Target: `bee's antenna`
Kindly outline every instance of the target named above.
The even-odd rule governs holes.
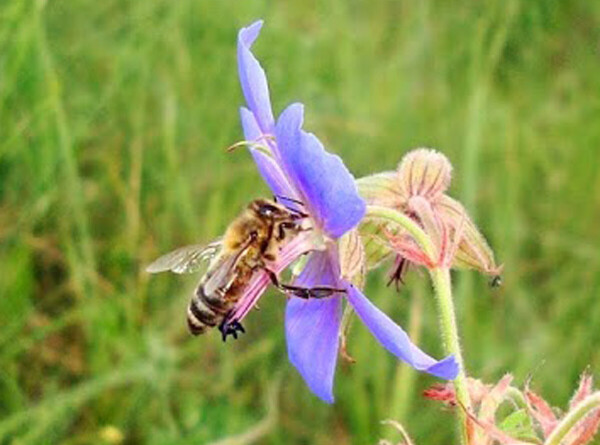
[[[302,201],[292,198],[287,197],[280,195],[274,195],[274,199],[277,203],[278,200],[288,201],[299,205],[304,207],[304,203]]]
[[[283,196],[279,195],[274,195],[273,197],[275,202],[284,201],[288,201],[298,205],[304,207],[304,203],[303,202],[296,199]],[[301,218],[305,218],[309,216],[308,214],[299,210],[284,204],[283,204],[290,212],[294,214],[298,217]]]

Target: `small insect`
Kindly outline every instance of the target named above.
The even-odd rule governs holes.
[[[305,213],[294,208],[289,208],[275,201],[264,199],[258,199],[251,202],[241,214],[228,226],[223,237],[205,245],[191,245],[180,248],[159,258],[147,267],[146,271],[152,273],[170,271],[178,274],[195,272],[208,262],[208,266],[197,287],[187,308],[187,322],[190,334],[199,335],[218,325],[224,342],[229,334],[237,339],[238,332],[246,332],[240,322],[229,318],[230,313],[243,294],[246,287],[254,275],[261,270],[265,271],[274,285],[286,294],[302,298],[324,298],[345,290],[326,286],[307,288],[280,283],[276,274],[268,268],[267,263],[276,261],[281,247],[307,228],[302,227],[307,217]],[[279,198],[298,203],[290,198]]]
[[[497,288],[501,287],[503,283],[502,276],[500,275],[496,275],[492,277],[489,282],[489,286],[493,288]]]

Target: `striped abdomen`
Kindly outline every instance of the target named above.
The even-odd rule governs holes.
[[[194,335],[199,335],[203,333],[208,329],[214,327],[222,322],[226,315],[232,308],[234,303],[226,299],[224,292],[220,289],[216,290],[213,295],[207,296],[204,291],[204,287],[200,284],[197,288],[189,304],[187,314],[187,322],[190,333]]]

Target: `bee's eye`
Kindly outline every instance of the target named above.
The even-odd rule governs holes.
[[[267,217],[271,217],[274,213],[276,209],[276,208],[270,205],[264,205],[259,208],[259,214],[262,216]]]

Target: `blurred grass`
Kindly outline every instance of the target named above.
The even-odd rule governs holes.
[[[533,372],[535,386],[557,404],[564,404],[584,366],[600,369],[600,306],[595,300],[600,292],[600,2],[521,0],[455,3],[436,1],[235,2],[230,0],[60,1],[27,0],[0,2],[0,414],[0,443],[111,443],[112,426],[130,443],[241,443],[260,432],[256,443],[293,444],[373,443],[388,432],[379,420],[398,416],[418,444],[450,443],[452,417],[418,395],[435,380],[397,365],[356,322],[349,345],[357,365],[340,364],[336,381],[337,404],[329,408],[313,398],[287,360],[282,325],[283,300],[271,294],[247,321],[249,333],[234,344],[222,345],[216,334],[193,340],[185,333],[184,310],[196,277],[146,276],[142,266],[171,247],[214,238],[248,200],[267,193],[246,153],[225,154],[224,148],[242,137],[236,111],[242,100],[237,81],[235,58],[236,30],[261,16],[267,21],[256,50],[269,76],[275,111],[296,99],[307,104],[307,127],[319,135],[330,150],[340,153],[357,176],[392,168],[408,148],[425,145],[442,149],[456,166],[452,193],[464,200],[505,264],[504,288],[491,291],[485,279],[469,272],[456,274],[457,297],[468,371],[490,381],[511,370],[521,381]],[[384,287],[381,275],[371,277],[367,292],[379,305],[412,331],[426,350],[441,356],[434,307],[423,277],[414,272],[399,296]]]

